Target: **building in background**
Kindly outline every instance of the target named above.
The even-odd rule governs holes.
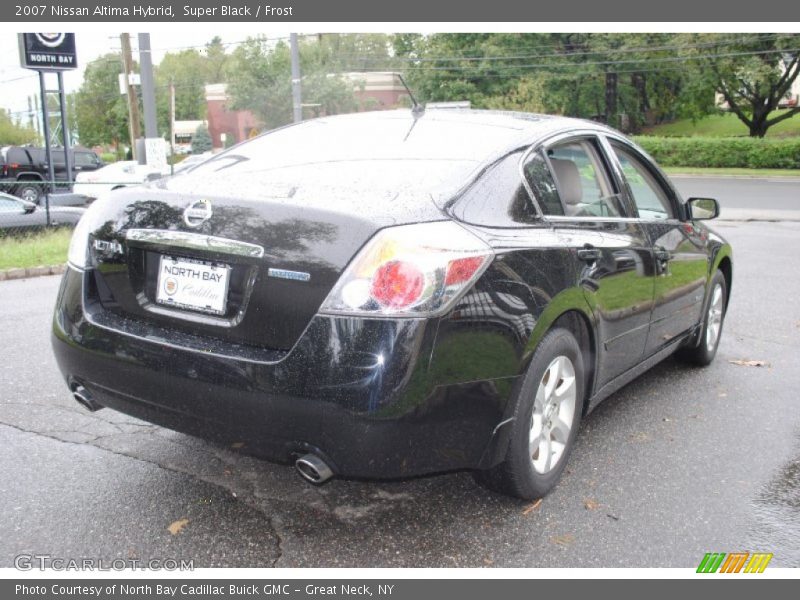
[[[228,106],[229,100],[226,89],[226,84],[210,84],[205,86],[205,94],[206,98],[208,127],[214,149],[219,149],[248,139],[260,131],[260,123],[252,112],[245,110],[230,110]]]
[[[174,154],[184,154],[191,153],[191,146],[193,137],[198,127],[202,125],[207,125],[207,122],[203,120],[176,120],[174,123],[174,138],[172,141],[172,146]]]
[[[403,106],[410,106],[410,100],[406,89],[401,80],[399,72],[347,72],[341,76],[351,81],[355,88],[355,96],[359,104],[359,111],[382,110],[394,109]]]

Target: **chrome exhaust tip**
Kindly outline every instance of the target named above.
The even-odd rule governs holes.
[[[96,402],[86,388],[78,384],[73,390],[73,397],[78,403],[90,412],[95,412],[105,407],[104,406]]]
[[[334,475],[332,470],[321,458],[316,455],[310,453],[298,458],[295,462],[295,467],[298,473],[307,481],[313,484],[321,484],[331,479]]]

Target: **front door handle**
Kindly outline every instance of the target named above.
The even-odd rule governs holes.
[[[590,245],[591,244],[587,244],[582,248],[577,250],[577,255],[579,259],[585,262],[590,264],[598,261],[601,257],[601,250]]]

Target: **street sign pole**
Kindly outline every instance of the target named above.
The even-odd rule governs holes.
[[[63,80],[63,71],[57,71],[58,81],[61,121],[63,144],[65,156],[66,179],[69,191],[72,191],[73,168],[72,161],[69,150],[71,146],[66,106],[65,90]]]
[[[50,132],[49,113],[47,103],[47,94],[45,76],[45,72],[39,69],[40,94],[42,106],[43,122],[43,132],[45,140],[45,154],[48,167],[48,182],[44,185],[45,198],[46,220],[47,227],[51,226],[50,205],[50,188],[54,183],[55,179],[50,136]]]
[[[50,195],[55,187],[55,171],[52,151],[48,101],[48,91],[46,87],[46,72],[57,71],[58,88],[67,184],[71,187],[72,181],[72,166],[70,158],[69,128],[67,122],[66,105],[62,71],[74,69],[78,67],[74,33],[18,33],[20,63],[21,67],[38,71],[43,121],[43,132],[45,144],[45,159],[47,163],[48,179],[44,184],[44,193],[46,217],[46,223],[48,227],[52,224],[50,210]]]

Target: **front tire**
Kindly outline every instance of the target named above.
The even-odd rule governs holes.
[[[678,354],[679,358],[691,364],[699,366],[707,366],[713,361],[716,355],[720,340],[727,306],[727,283],[722,272],[717,270],[712,280],[705,306],[703,325],[698,335],[697,346],[680,349]]]
[[[556,328],[547,333],[539,344],[515,400],[515,411],[508,451],[503,462],[490,470],[477,472],[476,479],[485,486],[505,494],[528,500],[541,498],[553,489],[563,473],[576,436],[583,408],[585,380],[582,352],[573,334],[566,329]]]

